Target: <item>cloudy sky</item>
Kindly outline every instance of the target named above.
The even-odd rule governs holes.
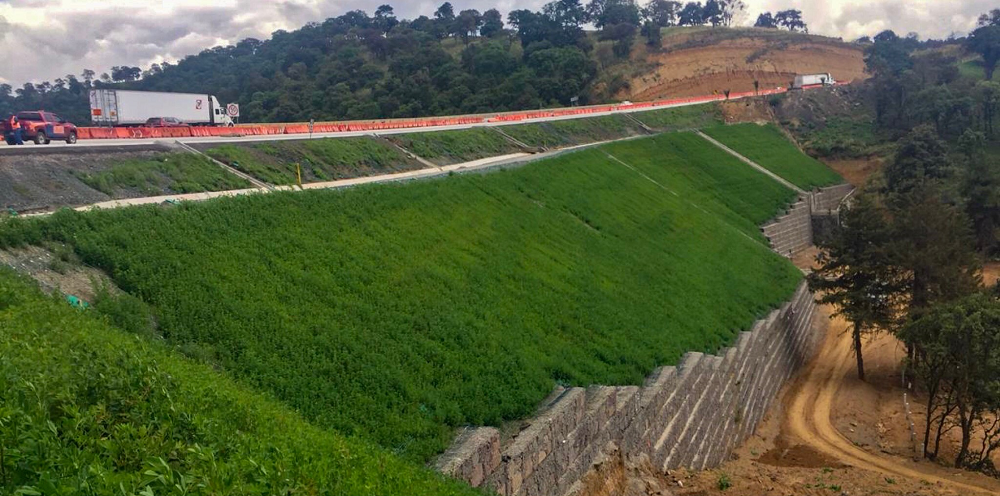
[[[86,67],[104,73],[113,65],[136,65],[146,67],[153,62],[174,61],[212,46],[232,43],[247,37],[265,38],[276,29],[293,29],[311,21],[319,21],[357,8],[372,13],[379,4],[391,3],[399,18],[411,18],[423,14],[430,15],[443,0],[54,0],[0,0],[0,81],[18,85],[26,81],[50,80],[68,74],[78,74]],[[964,34],[972,29],[979,14],[998,6],[995,0],[744,0],[748,5],[747,20],[755,19],[759,12],[793,8],[800,9],[812,32],[851,39],[891,28],[901,34],[917,31],[923,37],[943,38],[952,33]],[[504,13],[517,8],[537,9],[548,0],[451,0],[457,9],[475,8],[481,11],[496,7]]]

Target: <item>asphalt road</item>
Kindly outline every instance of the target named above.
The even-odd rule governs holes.
[[[32,153],[58,149],[63,152],[73,149],[116,147],[146,147],[181,142],[187,144],[210,143],[269,142],[277,141],[310,139],[308,134],[286,134],[284,135],[248,136],[238,137],[203,137],[148,139],[94,139],[82,140],[73,145],[54,141],[47,145],[36,145],[29,142],[22,146],[10,146],[0,141],[0,154],[11,153],[15,154]],[[511,122],[486,122],[474,124],[413,128],[373,131],[358,131],[327,133],[317,133],[310,135],[312,139],[323,138],[342,138],[363,136],[417,133],[492,127],[576,119],[626,113],[635,113],[709,103],[715,102],[698,102],[633,109],[625,109],[603,112],[553,117],[547,117]]]

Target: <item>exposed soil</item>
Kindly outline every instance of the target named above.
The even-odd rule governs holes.
[[[898,405],[902,405],[902,390],[887,385],[895,380],[892,363],[897,349],[887,340],[869,345],[869,384],[854,380],[854,362],[848,335],[841,332],[848,326],[842,319],[829,319],[829,308],[822,308],[815,324],[828,329],[827,339],[820,353],[798,379],[788,385],[754,436],[735,452],[733,459],[716,470],[679,475],[685,488],[674,488],[676,495],[822,495],[839,494],[862,495],[956,495],[1000,493],[1000,481],[978,474],[956,470],[908,456],[899,456],[897,452],[912,452],[905,417]],[[723,475],[732,485],[726,490],[719,489]]]
[[[81,173],[96,173],[107,169],[115,162],[131,159],[147,159],[161,152],[156,150],[126,150],[96,151],[79,149],[71,153],[0,154],[0,208],[13,210],[20,213],[55,210],[59,208],[85,205],[111,200],[109,196],[85,184],[77,175]],[[127,198],[151,196],[140,191],[116,190],[116,197]]]
[[[872,174],[881,169],[883,163],[883,159],[876,157],[865,159],[822,159],[824,163],[839,174],[852,185],[859,187],[865,185]]]
[[[746,99],[735,101],[722,102],[719,104],[723,117],[724,122],[728,124],[749,122],[760,123],[770,122],[774,120],[774,114],[772,109],[764,99],[755,98],[757,99]]]
[[[51,250],[35,246],[25,248],[20,248],[0,251],[0,264],[10,266],[18,272],[34,279],[42,290],[49,294],[58,292],[64,295],[75,296],[86,302],[90,303],[94,301],[99,288],[103,287],[112,293],[118,291],[107,275],[98,269],[81,265],[67,248],[54,245]],[[53,253],[57,249],[61,254]]]
[[[858,381],[846,320],[831,317],[831,307],[821,307],[813,324],[825,330],[827,338],[817,356],[781,393],[754,435],[732,454],[732,459],[717,469],[699,472],[680,470],[658,474],[614,457],[599,466],[587,477],[587,496],[607,496],[629,494],[642,487],[649,488],[645,494],[664,494],[667,489],[676,496],[847,495],[953,495],[1000,494],[1000,480],[924,460],[915,454],[920,431],[912,438],[903,398],[904,389],[900,367],[904,349],[892,336],[882,334],[864,345],[867,382]],[[792,261],[806,270],[815,265],[816,248],[799,253]],[[914,423],[919,426],[923,419],[919,411],[922,397],[908,393]],[[984,279],[989,285],[1000,278],[1000,264],[989,264],[984,270]],[[942,452],[943,459],[953,452],[955,439]]]
[[[753,91],[753,80],[759,81],[761,89],[788,86],[797,74],[830,72],[838,82],[865,78],[863,54],[860,48],[833,40],[814,38],[804,39],[793,42],[773,37],[743,37],[718,41],[682,40],[675,36],[665,39],[664,52],[649,52],[646,60],[656,68],[631,79],[628,87],[620,97],[640,101],[668,97],[696,96],[723,92],[727,89],[734,92]],[[703,32],[688,37],[712,36]]]

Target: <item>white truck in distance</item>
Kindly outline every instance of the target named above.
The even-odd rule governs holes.
[[[794,80],[793,89],[801,89],[806,87],[824,85],[834,85],[836,82],[832,75],[828,73],[819,74],[797,75]]]
[[[233,126],[235,121],[227,114],[227,107],[220,104],[216,97],[206,94],[198,94],[101,89],[93,89],[90,93],[90,99],[92,122],[100,126],[139,126],[144,124],[151,118],[172,117],[190,125]]]

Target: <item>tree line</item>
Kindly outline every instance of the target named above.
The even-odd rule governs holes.
[[[996,142],[994,120],[1000,100],[1000,85],[988,80],[992,72],[988,54],[1000,48],[1000,37],[988,43],[1000,29],[999,9],[981,17],[980,27],[962,42],[968,50],[984,55],[984,82],[960,77],[956,59],[928,48],[913,36],[901,37],[890,31],[877,34],[866,52],[866,66],[872,77],[867,86],[877,128],[889,140],[898,141],[894,156],[842,210],[840,231],[823,244],[818,268],[808,279],[813,289],[849,322],[859,378],[865,378],[863,346],[867,337],[882,332],[894,333],[907,348],[906,371],[926,393],[923,453],[929,459],[939,458],[943,438],[954,430],[960,439],[954,465],[998,475],[991,458],[1000,446],[1000,289],[983,287],[982,261],[1000,255],[1000,163],[992,148]]]
[[[732,26],[746,8],[741,0],[710,0],[704,3],[652,0],[642,6],[635,0],[554,0],[536,11],[522,9],[503,14],[497,10],[458,9],[447,1],[429,16],[398,20],[391,5],[382,5],[371,15],[359,9],[291,31],[278,30],[267,40],[249,38],[228,46],[217,46],[174,63],[154,64],[145,69],[121,64],[98,76],[92,69],[39,84],[27,83],[18,88],[0,84],[0,114],[39,108],[56,112],[77,123],[89,122],[88,92],[92,87],[215,94],[222,102],[240,102],[243,120],[258,122],[394,118],[517,110],[582,103],[596,103],[628,85],[623,79],[613,82],[613,87],[593,90],[599,63],[603,68],[627,60],[640,33],[653,45],[660,44],[661,27],[699,25]],[[583,30],[589,24],[599,28],[592,36]]]

